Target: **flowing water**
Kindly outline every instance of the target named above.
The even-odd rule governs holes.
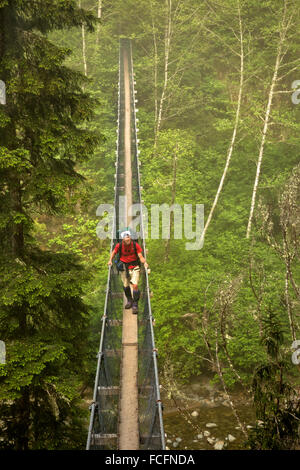
[[[234,450],[246,450],[245,443],[246,437],[238,426],[236,418],[224,394],[214,386],[210,386],[209,381],[205,382],[203,383],[195,382],[182,389],[186,399],[176,399],[176,403],[182,411],[181,411],[174,405],[174,401],[169,399],[162,393],[164,408],[164,425],[166,436],[166,446],[171,450],[213,450],[215,443],[220,440],[225,442],[223,449]],[[240,393],[236,392],[233,396],[237,411],[242,422],[249,426],[248,431],[250,430],[250,426],[254,426],[256,421],[254,410],[250,403],[245,403],[245,399]],[[214,423],[217,426],[209,427],[205,426],[210,423]],[[189,418],[191,424],[184,418],[183,414]],[[204,431],[209,432],[208,436],[203,435]],[[184,408],[189,411],[183,413]],[[228,435],[232,436],[228,440]]]

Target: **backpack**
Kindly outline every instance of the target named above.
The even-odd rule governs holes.
[[[135,232],[131,229],[127,227],[122,229],[118,230],[117,235],[117,240],[116,244],[120,242],[120,247],[114,261],[116,265],[118,272],[123,271],[124,271],[124,265],[126,265],[127,264],[119,260],[122,253],[122,250],[123,240],[121,237],[121,233],[124,231],[129,231],[131,235],[131,237],[133,244],[134,249],[137,260],[137,265],[140,266],[140,260],[137,254],[136,243],[137,236]],[[127,271],[127,266],[125,266],[125,267]]]

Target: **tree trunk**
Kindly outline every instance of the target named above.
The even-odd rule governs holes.
[[[12,236],[11,240],[12,252],[14,258],[19,258],[23,256],[24,250],[24,231],[23,222],[13,222]],[[21,193],[20,182],[18,178],[14,178],[13,182],[11,186],[11,201],[13,212],[15,216],[18,214],[22,214],[23,210],[22,209],[22,204]]]
[[[176,196],[176,181],[177,161],[177,155],[178,147],[177,145],[175,153],[174,151],[173,164],[173,173],[172,190],[171,203],[171,207],[174,205]],[[170,247],[170,238],[166,241],[164,263],[168,262],[169,257]],[[174,224],[174,214],[173,217],[171,215],[170,228],[170,236],[171,238],[173,230]]]
[[[100,19],[102,18],[102,0],[98,0],[98,5],[97,18]],[[96,44],[97,46],[99,42],[100,30],[100,24],[97,24],[96,40]]]
[[[235,123],[230,145],[227,153],[227,157],[225,165],[223,172],[216,195],[203,231],[202,235],[201,240],[203,240],[210,223],[220,195],[228,169],[233,151],[238,127],[240,118],[240,111],[242,99],[243,86],[244,80],[244,57],[243,36],[242,21],[241,19],[240,4],[239,0],[238,1],[238,13],[239,21],[240,43],[240,82],[239,87],[238,100],[236,112]]]
[[[287,229],[284,225],[283,228],[283,251],[281,255],[281,257],[286,267],[286,272],[296,295],[299,301],[300,299],[300,291],[296,283],[295,283],[291,267],[292,259],[293,261],[293,256],[290,250],[287,238]]]
[[[157,82],[158,70],[157,68],[158,64],[158,60],[157,43],[155,27],[153,13],[153,9],[152,0],[151,3],[151,8],[152,28],[153,34],[154,56],[154,133],[156,136],[156,130],[158,118],[158,101]]]
[[[155,137],[155,146],[156,148],[157,141],[161,126],[162,116],[163,110],[163,106],[166,96],[166,92],[168,83],[169,63],[170,46],[171,40],[172,12],[172,0],[165,0],[166,8],[166,14],[165,37],[165,49],[164,72],[164,81],[163,88],[161,96],[156,128]]]
[[[29,450],[29,440],[30,418],[30,395],[28,386],[24,388],[23,393],[21,398],[17,400],[16,407],[17,414],[16,418],[18,425],[17,427],[18,431],[16,435],[15,446],[15,450],[20,450],[24,451]]]
[[[83,59],[84,73],[86,77],[87,75],[87,65],[86,52],[86,48],[85,31],[85,27],[83,23],[81,28],[82,32],[82,55]],[[81,8],[81,0],[79,0],[79,8]]]
[[[259,285],[259,291],[257,292],[253,283],[252,274],[252,264],[253,266],[252,260],[252,256],[251,254],[249,269],[249,279],[251,288],[254,295],[257,301],[257,310],[256,310],[259,327],[259,335],[261,339],[263,335],[263,327],[261,311],[261,307],[263,299],[264,281],[264,277],[262,273],[261,281]]]
[[[285,0],[284,5],[283,19],[282,20],[281,27],[280,36],[274,70],[269,93],[268,100],[264,122],[262,137],[259,154],[257,165],[256,175],[253,190],[250,211],[247,228],[246,234],[246,238],[250,237],[252,223],[256,199],[257,190],[260,176],[261,167],[264,151],[265,142],[269,124],[270,115],[274,93],[274,90],[277,83],[278,77],[278,72],[281,61],[282,60],[283,48],[286,36],[287,28],[285,28],[286,18],[287,9],[286,0]]]
[[[5,7],[4,7],[0,9],[0,61],[1,61],[4,55],[5,47],[5,32],[4,28],[5,22]],[[1,79],[5,78],[2,75],[1,74]]]
[[[285,284],[285,299],[287,310],[289,320],[289,324],[291,333],[292,341],[295,341],[296,339],[294,323],[292,311],[290,301],[288,289],[289,285],[288,283],[289,277],[288,269],[286,267]]]

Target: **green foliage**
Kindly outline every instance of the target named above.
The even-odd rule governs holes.
[[[284,335],[277,315],[270,309],[265,320],[264,333],[262,339],[267,355],[267,360],[256,367],[254,374],[252,386],[254,393],[254,401],[257,418],[263,422],[262,426],[254,428],[250,434],[249,443],[252,449],[269,450],[275,450],[294,449],[299,447],[299,416],[300,418],[299,398],[296,387],[291,384],[289,376],[292,374],[290,357],[288,357],[283,348],[283,341]]]
[[[98,203],[112,202],[115,142],[118,57],[118,37],[132,37],[139,113],[141,175],[143,188],[143,198],[150,214],[151,203],[171,203],[174,195],[174,160],[176,155],[175,203],[204,203],[206,219],[213,202],[223,171],[234,125],[240,79],[239,70],[240,65],[239,18],[236,0],[221,0],[217,9],[210,3],[197,4],[192,0],[172,3],[172,31],[166,91],[163,103],[161,128],[158,136],[154,134],[165,80],[167,2],[141,0],[137,2],[107,1],[103,7],[99,35],[86,33],[86,44],[88,75],[93,82],[87,85],[102,104],[97,113],[97,119],[90,122],[91,128],[98,129],[101,122],[105,140],[93,159],[83,165],[86,207],[81,226],[87,237],[73,221],[68,223],[68,233],[61,228],[42,242],[58,250],[76,250],[84,260],[95,257],[99,273],[91,281],[87,298],[101,309],[99,284],[105,284],[107,245],[100,244],[100,254],[86,241],[91,248],[83,248],[81,241],[93,237],[88,220],[93,220]],[[185,251],[185,240],[170,240],[169,261],[165,262],[166,240],[147,240],[148,258],[151,268],[150,284],[153,295],[151,302],[156,321],[155,336],[159,351],[160,369],[170,358],[178,378],[188,382],[192,375],[213,370],[215,381],[219,381],[204,341],[203,321],[208,318],[206,333],[213,352],[215,347],[216,330],[220,333],[221,310],[218,297],[225,280],[242,276],[241,284],[226,314],[227,353],[246,386],[250,384],[254,367],[267,359],[267,354],[260,341],[264,316],[271,298],[282,320],[285,346],[291,342],[286,305],[284,301],[284,265],[262,235],[258,218],[253,231],[253,240],[249,243],[245,236],[267,97],[274,68],[284,2],[260,2],[247,0],[240,2],[245,54],[244,67],[245,77],[237,139],[226,179],[202,249],[195,252]],[[273,121],[268,133],[258,194],[265,201],[275,217],[279,218],[278,195],[299,158],[296,143],[300,118],[299,107],[292,105],[289,93],[275,94],[271,112]],[[294,61],[298,61],[299,39],[296,33],[300,15],[294,10],[295,2],[291,2],[295,23],[289,34],[288,51],[280,73],[285,74],[275,91],[289,91]],[[70,36],[55,31],[55,39],[65,48],[74,47],[78,53],[65,59],[75,70],[83,70],[81,32],[73,30]],[[222,340],[219,355],[226,384],[232,388],[238,381],[228,362]],[[82,4],[96,12],[96,4],[87,0]],[[292,305],[297,304],[296,296],[290,291]],[[92,325],[98,323],[96,313]],[[249,266],[252,259],[251,282]]]
[[[84,23],[86,28],[92,32],[95,21],[94,15],[78,8],[76,1],[54,2],[25,1],[0,2],[1,37],[0,56],[0,76],[6,83],[7,105],[1,109],[0,168],[1,246],[0,269],[0,338],[6,343],[7,360],[0,370],[1,449],[38,449],[83,448],[86,414],[80,408],[80,390],[88,373],[89,348],[87,344],[91,334],[89,329],[90,313],[82,298],[90,277],[76,255],[81,252],[75,247],[55,252],[40,246],[35,228],[35,219],[43,214],[47,217],[51,214],[72,215],[75,201],[69,195],[78,191],[83,178],[78,171],[78,165],[89,157],[101,138],[85,124],[92,118],[97,100],[81,89],[88,80],[80,73],[65,66],[64,62],[70,54],[70,50],[58,46],[45,36],[54,29],[77,27]],[[84,250],[89,247],[89,241],[82,241]]]
[[[1,409],[5,423],[6,448],[82,448],[86,436],[82,434],[83,417],[78,407],[79,387],[93,383],[106,278],[106,263],[110,243],[97,240],[95,214],[99,204],[113,201],[116,127],[119,37],[132,37],[138,100],[143,197],[148,210],[153,203],[204,204],[206,221],[218,188],[233,132],[240,80],[239,4],[241,15],[244,51],[244,87],[236,142],[223,188],[201,251],[186,251],[184,240],[147,240],[153,312],[156,320],[155,335],[159,351],[160,369],[170,360],[179,379],[188,382],[192,375],[213,371],[217,382],[215,347],[219,339],[219,358],[226,385],[233,388],[238,381],[227,356],[247,387],[250,383],[254,367],[263,363],[262,381],[275,390],[278,377],[270,350],[280,343],[283,351],[291,344],[291,336],[285,289],[286,268],[282,256],[269,244],[267,235],[284,247],[278,197],[299,159],[298,144],[300,108],[292,104],[289,93],[298,59],[299,43],[299,9],[295,0],[289,1],[289,13],[293,15],[280,70],[282,77],[275,89],[258,193],[261,203],[256,207],[252,241],[245,240],[245,236],[265,110],[277,52],[284,1],[220,0],[217,8],[210,2],[172,1],[170,50],[167,81],[165,71],[168,2],[139,0],[109,0],[103,3],[101,21],[96,21],[97,1],[82,0],[82,11],[76,1],[0,1],[0,76],[7,84],[7,106],[0,109],[0,220],[1,268],[0,338],[7,340],[8,364],[1,367],[1,386],[7,398]],[[280,319],[282,336],[275,337],[264,325],[270,303]],[[295,314],[298,303],[297,293],[289,279],[288,292],[297,335],[299,323]],[[87,70],[88,78],[83,75],[82,46],[82,22],[85,28]],[[295,211],[287,232],[289,244],[293,241],[298,221]],[[299,272],[296,254],[291,263],[293,278],[298,286]],[[265,425],[256,441],[267,447],[277,446],[278,442],[264,441]],[[267,232],[263,206],[270,212],[273,231]],[[273,426],[274,409],[269,408],[268,419],[276,440],[279,436]],[[33,430],[27,443],[22,421]],[[241,280],[233,295],[228,288],[237,278]],[[161,105],[161,123],[157,135],[158,112]],[[259,341],[268,330],[268,344]],[[13,413],[20,418],[15,423],[10,420]],[[30,408],[31,417],[24,415],[25,407]],[[16,434],[24,437],[16,442]]]

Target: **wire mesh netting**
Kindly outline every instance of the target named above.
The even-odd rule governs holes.
[[[120,372],[121,368],[123,295],[122,284],[115,266],[108,268],[108,277],[105,303],[93,398],[87,444],[87,449],[118,449],[118,423],[120,388]],[[165,444],[157,365],[153,328],[153,319],[151,309],[148,273],[142,268],[141,277],[139,285],[140,293],[138,325],[138,393],[139,423],[139,442],[140,449],[165,449]],[[133,204],[140,204],[139,244],[143,247],[144,256],[146,251],[143,222],[139,164],[139,155],[137,133],[134,80],[131,44],[130,40],[122,39],[120,43],[118,111],[118,129],[115,186],[115,213],[111,249],[115,246],[117,231],[125,225],[125,204],[124,197],[125,193],[124,168],[124,118],[125,110],[124,87],[124,66],[123,59],[125,52],[129,58],[129,72],[131,111],[131,132],[132,198]]]

